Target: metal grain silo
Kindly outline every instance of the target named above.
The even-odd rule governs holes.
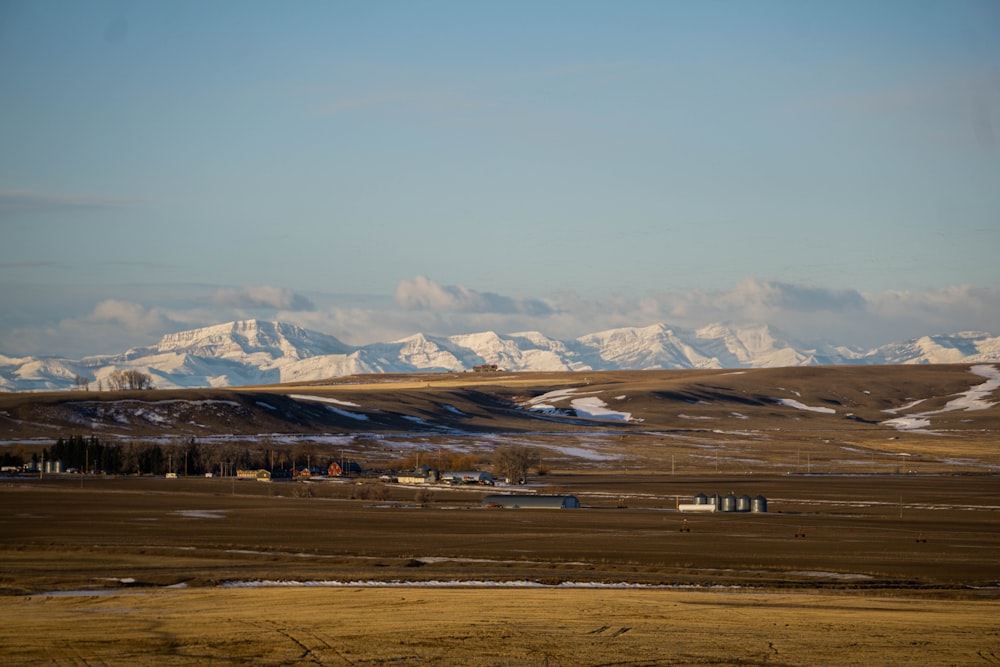
[[[704,505],[708,503],[708,498],[704,493],[699,493],[694,495],[692,499],[692,503],[696,505]]]
[[[736,511],[736,495],[732,492],[720,498],[720,503],[718,507],[718,511],[725,512],[732,512]]]
[[[767,500],[763,495],[758,495],[752,499],[751,504],[751,512],[766,513],[767,511]]]
[[[738,512],[747,512],[751,511],[751,500],[750,496],[746,495],[741,495],[736,498],[736,505],[735,510]]]

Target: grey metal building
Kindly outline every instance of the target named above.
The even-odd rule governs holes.
[[[486,507],[515,508],[570,509],[581,508],[578,499],[571,495],[535,495],[513,494],[493,494],[485,496],[481,504]]]

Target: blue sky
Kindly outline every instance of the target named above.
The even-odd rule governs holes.
[[[412,334],[536,330],[563,339],[615,326],[662,322],[693,327],[720,321],[765,320],[795,336],[866,346],[919,335],[973,329],[1000,332],[1000,6],[992,1],[770,2],[249,2],[0,0],[0,354],[81,356],[155,342],[163,333],[246,317],[288,320],[360,344]]]

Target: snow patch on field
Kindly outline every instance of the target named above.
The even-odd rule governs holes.
[[[830,578],[844,580],[863,580],[872,579],[872,577],[864,574],[846,573],[819,571],[791,571],[787,574],[794,575],[822,578]]]
[[[797,409],[802,410],[822,413],[833,414],[837,413],[833,408],[814,406],[809,406],[793,399],[785,399],[773,398],[773,400],[780,404]]]
[[[571,400],[571,404],[578,416],[601,419],[606,419],[626,421],[630,421],[631,417],[631,413],[611,410],[607,408],[607,404],[602,400],[596,397],[588,397]]]
[[[501,581],[485,580],[440,580],[418,581],[393,580],[389,581],[365,580],[342,581],[336,580],[292,581],[284,580],[257,580],[253,581],[230,581],[221,583],[220,588],[259,588],[292,587],[365,588],[535,588],[612,589],[738,589],[743,587],[737,586],[717,586],[644,584],[625,582],[598,582],[584,581],[547,584],[530,580]]]
[[[536,397],[527,402],[530,410],[542,412],[549,414],[565,414],[565,409],[558,408],[555,404],[562,401],[569,401],[570,407],[578,417],[622,421],[631,421],[631,413],[612,410],[607,407],[607,403],[596,396],[580,396],[578,388],[570,388],[551,391]],[[626,396],[617,396],[615,400],[623,400]],[[592,394],[598,392],[586,392]]]
[[[998,404],[990,399],[993,392],[1000,388],[1000,368],[985,364],[971,367],[970,371],[978,376],[986,378],[986,381],[967,390],[948,402],[943,408],[894,418],[882,422],[883,425],[891,426],[898,430],[905,431],[919,431],[926,430],[931,424],[929,417],[942,413],[961,410],[968,411],[986,410]],[[912,407],[922,402],[918,400],[900,408],[884,411],[892,415]]]
[[[301,400],[328,403],[349,407],[354,407],[358,408],[362,407],[359,404],[327,397],[316,396],[312,395],[293,394],[289,397],[297,400]]]
[[[316,402],[327,404],[326,409],[338,415],[358,421],[369,421],[368,415],[341,409],[333,406],[340,406],[361,408],[360,404],[326,397],[297,394],[292,394],[290,397],[297,400]]]
[[[172,513],[188,518],[203,519],[224,519],[225,517],[226,510],[178,510]]]
[[[359,421],[368,421],[369,417],[366,415],[361,413],[351,412],[330,406],[326,406],[326,409],[341,416]]]
[[[593,450],[579,447],[540,445],[550,450],[558,452],[566,456],[570,456],[586,460],[597,462],[615,460],[622,458],[618,455],[601,453]]]

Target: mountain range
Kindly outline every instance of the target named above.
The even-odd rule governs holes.
[[[89,356],[78,360],[44,357],[13,358],[0,355],[0,391],[41,391],[80,388],[112,388],[107,379],[116,371],[137,370],[150,375],[155,388],[236,386],[311,381],[356,374],[441,371],[462,373],[480,365],[493,365],[504,371],[556,371],[748,368],[865,364],[973,363],[1000,361],[1000,337],[984,332],[964,332],[923,337],[864,350],[835,345],[805,346],[794,342],[764,324],[734,325],[715,324],[693,330],[660,323],[644,327],[625,327],[589,334],[565,342],[534,331],[500,335],[491,331],[447,336],[415,335],[393,342],[351,346],[332,336],[281,322],[245,320],[169,334],[154,345],[130,349],[118,355]]]

